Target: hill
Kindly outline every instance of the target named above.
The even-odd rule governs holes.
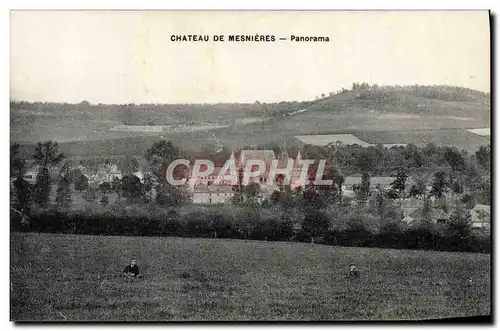
[[[270,104],[257,102],[249,104],[183,105],[96,105],[82,104],[74,105],[41,103],[29,104],[21,102],[11,104],[11,142],[22,142],[27,149],[32,149],[33,143],[44,140],[54,140],[60,142],[67,155],[108,155],[141,154],[157,139],[169,139],[187,150],[212,149],[218,139],[230,150],[269,144],[281,145],[286,141],[289,146],[300,147],[305,143],[296,138],[300,135],[353,134],[358,138],[371,137],[367,144],[392,144],[413,142],[403,138],[409,131],[416,144],[450,144],[474,152],[479,146],[488,144],[490,138],[467,132],[468,129],[490,128],[490,94],[457,87],[434,86],[381,87],[355,84],[355,89],[342,91],[314,101],[304,102],[285,102]]]
[[[474,110],[474,114],[489,112],[490,104],[490,94],[461,87],[447,86],[383,86],[383,87],[364,85],[356,85],[354,90],[344,90],[321,101],[310,107],[310,109],[335,109],[342,110],[342,108],[347,106],[365,108],[382,111],[402,111],[408,113],[431,113],[435,115],[450,115],[450,111],[461,112]],[[454,116],[458,116],[456,112]]]
[[[17,321],[29,319],[33,321],[91,321],[223,320],[377,320],[432,319],[491,314],[490,279],[490,255],[322,246],[302,243],[173,238],[84,236],[12,233],[11,238],[11,319]],[[143,279],[125,280],[120,273],[131,258],[137,259]],[[348,263],[356,263],[361,274],[361,279],[350,281],[344,278]],[[469,276],[474,282],[464,298],[462,283]]]

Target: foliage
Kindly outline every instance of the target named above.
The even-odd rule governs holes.
[[[398,191],[400,196],[403,197],[403,196],[405,189],[405,184],[408,177],[408,175],[405,170],[401,169],[402,170],[399,170],[394,181],[391,185],[392,189],[396,190]]]
[[[491,149],[490,145],[486,146],[480,146],[478,151],[475,153],[475,157],[478,163],[483,169],[490,170],[491,166]]]
[[[139,170],[139,164],[136,158],[128,155],[127,156],[119,160],[118,165],[118,167],[124,175],[131,175]]]
[[[435,173],[432,184],[432,187],[430,193],[433,197],[440,198],[443,194],[447,186],[448,185],[445,176],[447,175],[442,171]]]
[[[154,143],[153,146],[146,151],[145,158],[149,164],[154,173],[157,177],[160,182],[164,182],[166,179],[166,171],[171,162],[175,160],[180,159],[181,155],[180,149],[174,146],[171,141],[160,140]],[[182,167],[176,167],[177,169]]]
[[[56,194],[56,202],[59,207],[63,209],[65,209],[69,208],[72,202],[70,185],[71,183],[68,177],[66,176],[60,176],[60,177]]]

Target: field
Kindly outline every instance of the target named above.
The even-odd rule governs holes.
[[[457,253],[336,247],[299,243],[173,238],[85,236],[11,233],[11,319],[16,320],[87,321],[110,320],[370,320],[430,319],[490,314],[490,255]],[[136,280],[123,279],[121,272],[130,258],[136,258],[145,278]],[[350,262],[356,263],[361,273],[361,279],[349,281],[342,276]],[[464,297],[463,280],[471,276],[474,281]]]
[[[296,138],[307,144],[322,146],[327,146],[330,142],[335,144],[338,140],[344,144],[357,144],[363,147],[367,147],[371,145],[359,139],[355,136],[351,134],[333,134],[331,135],[312,135],[296,136]]]
[[[474,130],[490,127],[490,104],[478,100],[459,101],[448,101],[414,96],[404,92],[396,92],[382,102],[379,94],[364,96],[358,93],[347,92],[323,99],[306,108],[294,112],[292,108],[286,117],[271,117],[264,106],[256,104],[171,105],[140,105],[130,108],[114,105],[84,106],[79,110],[35,110],[11,109],[11,141],[24,143],[26,156],[31,154],[37,141],[56,140],[66,156],[107,156],[140,155],[158,139],[167,139],[185,150],[194,151],[215,149],[218,139],[228,149],[236,150],[266,144],[275,144],[282,146],[284,142],[290,147],[301,147],[304,143],[294,136],[353,134],[350,140],[359,139],[369,144],[402,144],[415,143],[422,146],[432,141],[439,145],[449,145],[475,152],[480,145],[488,145],[490,138],[482,135],[484,130]]]
[[[470,129],[467,131],[483,136],[490,136],[491,134],[490,128],[479,128],[477,129]]]
[[[450,146],[454,146],[460,149],[464,149],[471,153],[473,153],[478,150],[480,146],[490,144],[491,140],[489,136],[483,136],[461,129],[441,129],[439,130],[423,130],[372,132],[358,132],[354,135],[362,140],[372,144],[379,144],[377,143],[387,144],[391,143],[398,144],[402,143],[407,144],[411,143],[420,146],[424,146],[429,143],[433,143],[437,145]]]

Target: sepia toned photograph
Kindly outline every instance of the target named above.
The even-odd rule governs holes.
[[[230,11],[10,10],[10,321],[15,322],[296,322],[459,321],[492,322],[491,143],[491,12],[483,11]]]

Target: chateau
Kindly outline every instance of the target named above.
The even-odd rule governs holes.
[[[295,159],[290,158],[284,147],[283,151],[279,158],[277,159],[273,150],[242,150],[237,158],[232,151],[229,160],[234,162],[236,167],[236,171],[239,176],[248,177],[250,183],[259,183],[264,198],[270,196],[275,190],[279,190],[280,184],[286,184],[286,175],[279,175],[285,173],[285,169],[289,169],[288,173],[290,174],[289,183],[292,189],[300,186],[299,181],[301,174],[301,164],[300,166],[301,155],[299,151]],[[209,204],[229,202],[233,195],[232,187],[234,182],[227,179],[231,174],[229,168],[219,166],[215,167],[213,172],[206,176],[193,176],[193,166],[191,166],[189,172],[189,176],[186,184],[192,193],[194,203],[207,203]],[[255,167],[249,170],[246,166],[248,160],[257,161],[262,161],[266,168],[262,170],[259,177],[251,177],[253,172],[260,170]],[[276,170],[274,178],[271,179],[273,161],[275,162]],[[224,173],[221,172],[226,169]],[[203,171],[207,170],[202,168]]]

